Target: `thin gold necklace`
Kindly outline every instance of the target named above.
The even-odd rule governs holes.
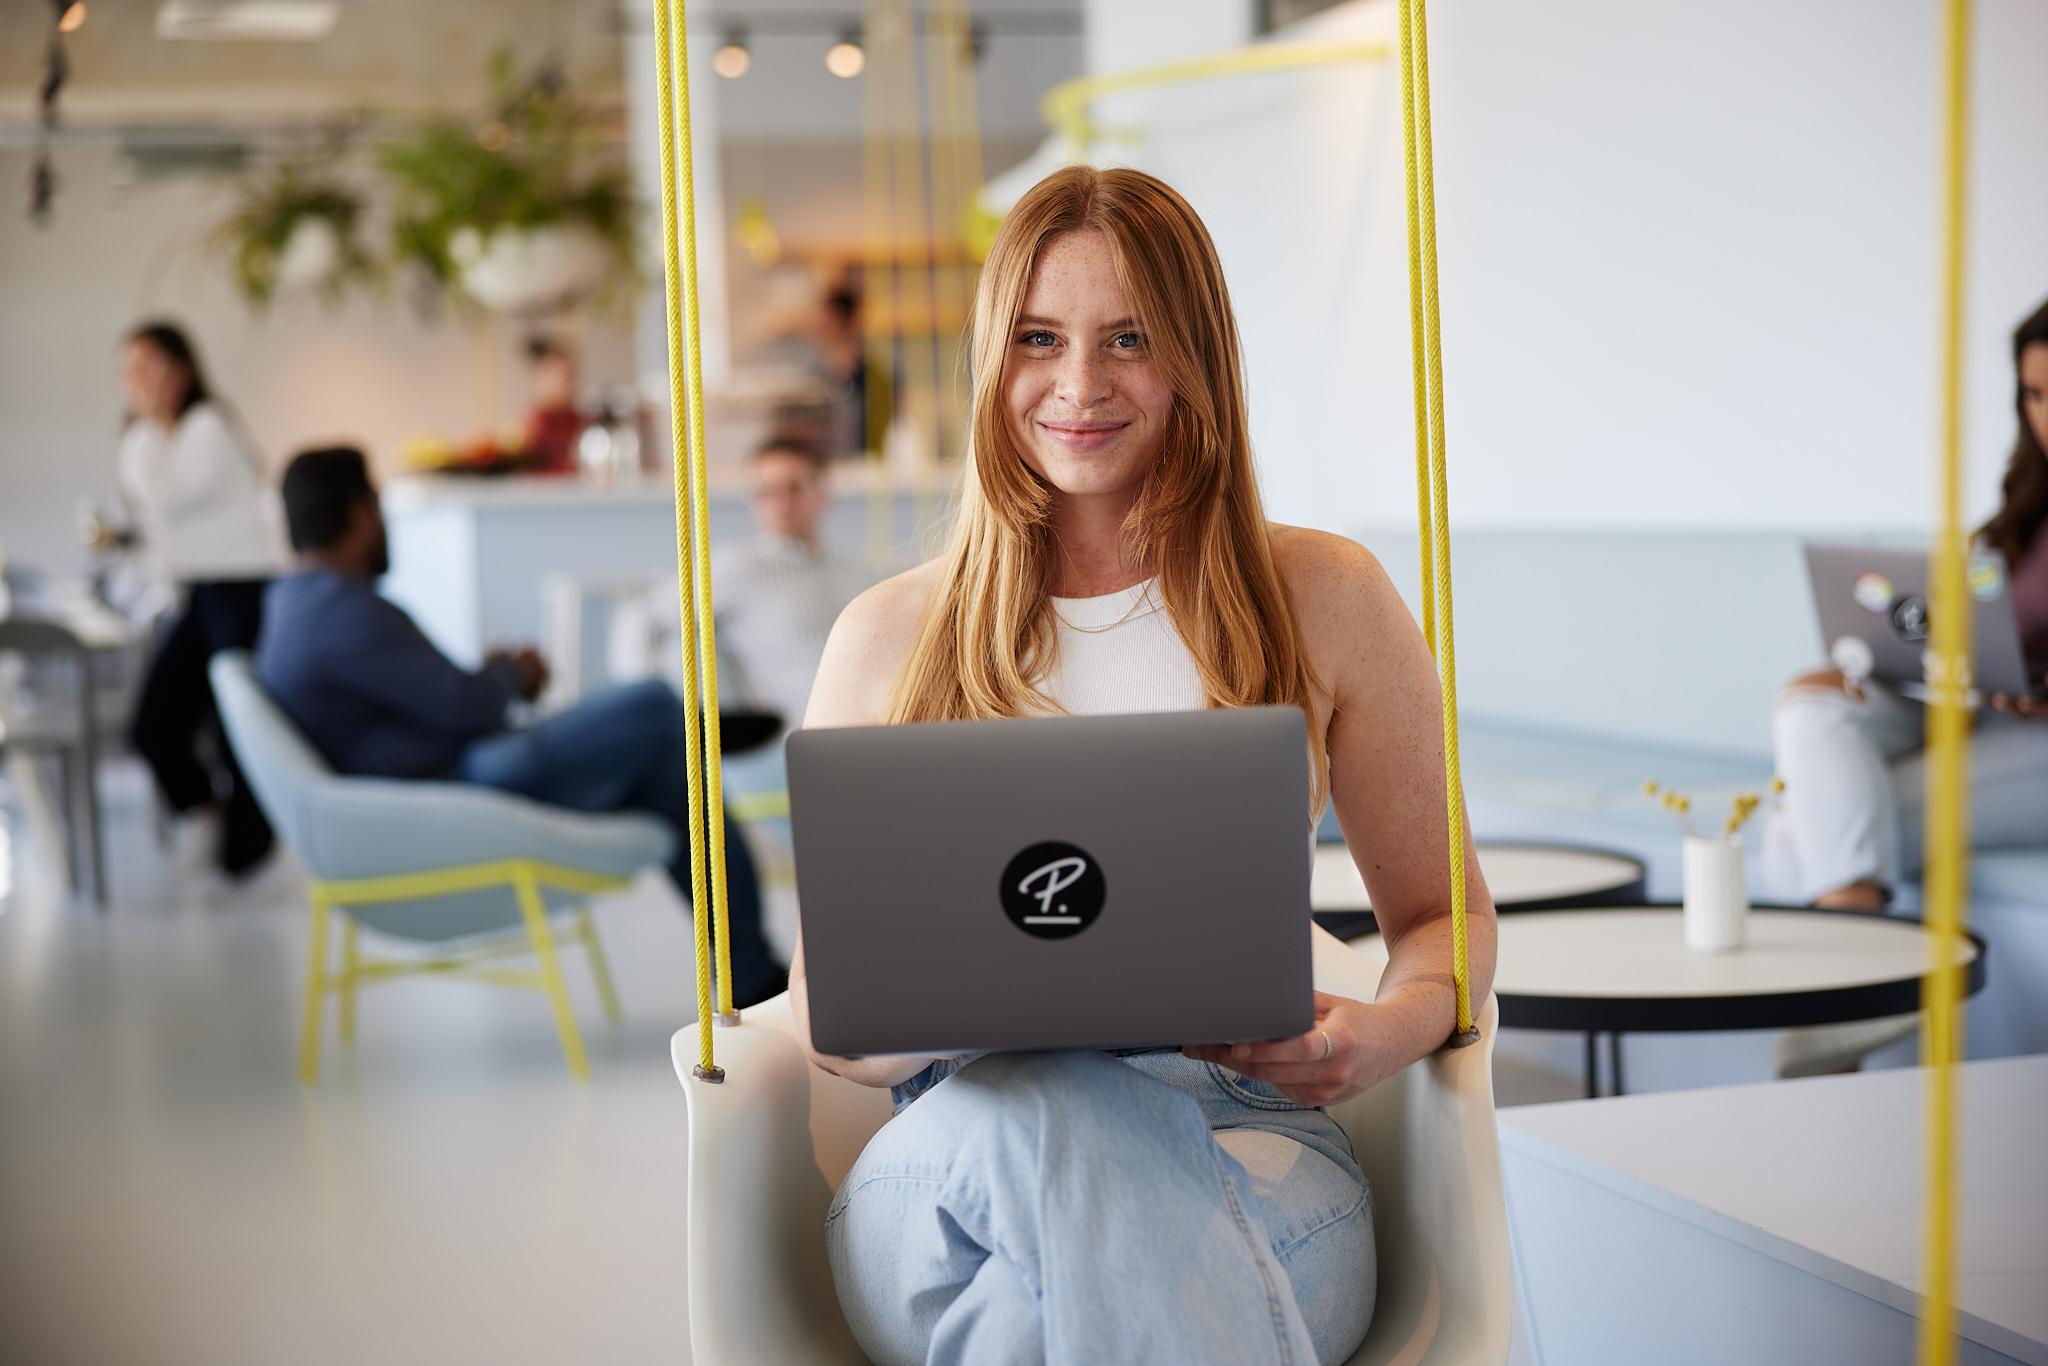
[[[1059,613],[1057,607],[1053,609],[1056,617],[1062,625],[1075,632],[1085,634],[1099,634],[1108,632],[1123,624],[1134,616],[1139,608],[1149,601],[1153,580],[1147,579],[1143,587],[1143,591],[1121,617],[1105,626],[1093,628],[1087,628],[1076,626]]]

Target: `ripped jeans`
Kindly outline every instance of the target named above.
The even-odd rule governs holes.
[[[864,1352],[879,1366],[1098,1362],[1310,1366],[1344,1361],[1362,1341],[1373,1310],[1376,1259],[1370,1191],[1342,1129],[1322,1111],[1294,1106],[1270,1086],[1172,1052],[1120,1059],[1096,1051],[981,1056],[929,1088],[876,1135],[843,1182],[827,1217],[828,1248],[842,1308]]]
[[[1925,774],[1925,707],[1878,683],[1866,682],[1863,697],[1851,697],[1838,689],[1793,685],[1781,694],[1774,720],[1775,762],[1786,784],[1782,807],[1766,832],[1766,876],[1773,895],[1801,902],[1866,877],[1891,888],[1921,872]],[[2048,723],[2021,721],[1987,710],[1975,712],[1970,747],[1969,839],[1972,848],[2036,844],[2048,838]]]

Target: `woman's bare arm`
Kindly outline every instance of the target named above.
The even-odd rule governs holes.
[[[861,595],[843,612],[829,636],[804,719],[804,729],[886,724],[889,717],[891,694],[915,644],[925,610],[938,579],[939,566],[936,561],[892,578]],[[810,1043],[806,970],[801,927],[789,971],[790,1000],[804,1046],[814,1065],[864,1085],[887,1088],[907,1080],[931,1064],[932,1058],[900,1057],[849,1059],[819,1053]]]
[[[1441,1046],[1455,1027],[1450,884],[1440,697],[1434,663],[1411,615],[1371,553],[1344,538],[1302,529],[1276,528],[1274,546],[1315,671],[1324,690],[1324,735],[1330,760],[1332,799],[1344,836],[1367,886],[1390,960],[1371,1004],[1317,994],[1317,1027],[1293,1040],[1189,1049],[1190,1053],[1275,1085],[1298,1104],[1325,1105],[1348,1099]],[[1495,913],[1466,830],[1468,965],[1475,1004],[1490,990],[1495,954]]]

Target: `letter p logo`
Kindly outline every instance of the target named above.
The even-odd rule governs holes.
[[[1022,930],[1037,937],[1052,939],[1069,937],[1088,927],[1101,911],[1106,893],[1105,881],[1097,863],[1080,848],[1060,842],[1043,842],[1024,849],[1007,864],[999,885],[999,897],[1007,915]]]

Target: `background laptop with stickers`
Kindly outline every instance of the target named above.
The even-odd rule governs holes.
[[[1804,549],[1823,641],[1835,665],[1848,675],[1873,677],[1908,696],[1925,698],[1923,655],[1928,648],[1929,598],[1928,557],[1924,552],[1808,543]],[[1972,608],[1973,685],[1977,693],[2030,693],[2004,558],[1994,552],[1970,557],[1966,583]]]
[[[788,779],[814,1044],[840,1056],[1091,1047],[1133,1048],[1296,1036],[1313,1026],[1306,724],[1298,708],[1270,707],[1152,715],[1048,718],[798,731],[787,744]]]

